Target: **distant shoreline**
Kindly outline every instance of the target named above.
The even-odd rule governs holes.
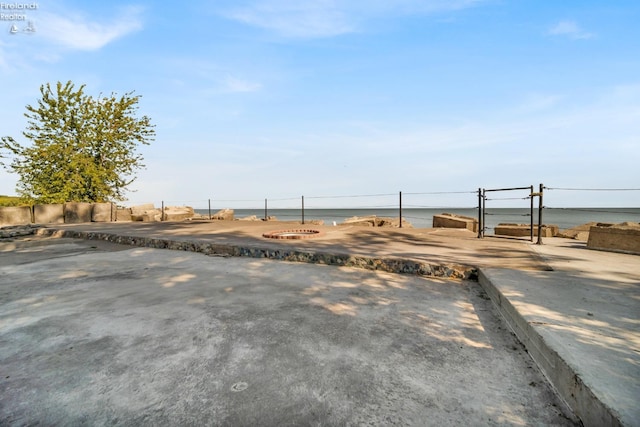
[[[615,223],[628,222],[640,222],[640,208],[555,208],[543,210],[543,223],[557,225],[561,229],[566,229],[591,222]],[[327,225],[331,225],[334,221],[338,224],[353,216],[366,216],[375,215],[381,217],[399,217],[399,208],[309,208],[304,211],[305,221],[322,220]],[[444,213],[453,213],[478,218],[478,208],[422,208],[408,207],[402,209],[402,217],[416,228],[432,228],[433,215]],[[490,229],[501,223],[530,223],[529,208],[487,208],[485,219],[486,225]],[[267,216],[273,216],[282,221],[302,221],[302,209],[274,209],[267,209]],[[254,215],[259,218],[265,218],[265,209],[234,209],[235,218],[242,218]],[[195,212],[206,216],[209,209],[195,209]],[[534,209],[534,225],[538,222],[537,209]],[[214,213],[221,208],[217,207],[210,212]]]

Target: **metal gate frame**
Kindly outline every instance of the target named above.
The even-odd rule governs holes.
[[[487,198],[485,193],[492,192],[522,190],[530,190],[529,198],[530,200],[530,241],[534,242],[534,197],[538,197],[538,205],[537,244],[542,244],[542,237],[541,233],[542,225],[543,193],[544,185],[540,184],[539,192],[534,192],[534,186],[502,188],[490,189],[478,188],[478,238],[485,238],[485,230],[486,202]]]

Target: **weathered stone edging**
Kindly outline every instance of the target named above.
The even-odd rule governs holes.
[[[6,226],[0,228],[0,239],[10,239],[16,237],[18,237],[35,234],[35,231],[41,226],[37,225],[30,224],[28,225],[24,225]]]
[[[395,273],[444,278],[477,280],[477,269],[473,267],[455,264],[448,265],[442,264],[431,264],[412,260],[388,258],[376,258],[357,255],[301,251],[293,249],[280,249],[256,247],[247,247],[192,241],[184,241],[160,238],[128,236],[106,233],[40,228],[34,233],[41,236],[48,236],[108,241],[114,243],[133,246],[196,252],[211,256],[230,256],[260,258],[361,268]]]

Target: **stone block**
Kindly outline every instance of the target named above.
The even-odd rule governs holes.
[[[132,216],[131,209],[129,208],[117,208],[116,211],[116,215],[115,217],[117,222],[127,222],[132,221]]]
[[[400,225],[400,221],[395,217],[378,217],[375,215],[369,215],[371,216],[360,217],[356,216],[349,218],[345,219],[342,224],[347,225],[355,226],[374,227],[393,227],[398,228]],[[402,227],[408,228],[412,228],[412,224],[407,221],[403,217],[402,222]]]
[[[478,232],[478,220],[474,218],[455,214],[447,213],[443,213],[440,215],[434,215],[433,220],[433,228],[462,228],[467,229],[474,232]]]
[[[23,225],[30,224],[32,219],[30,206],[20,206],[16,207],[0,207],[0,226],[15,225]]]
[[[530,224],[520,224],[502,223],[497,225],[494,229],[495,234],[498,235],[520,237],[530,236],[530,232],[531,228]],[[543,224],[542,226],[541,233],[542,237],[553,237],[557,235],[559,231],[559,227],[556,225],[549,225]],[[534,236],[538,236],[538,226],[534,223]]]
[[[111,203],[94,203],[92,206],[92,213],[91,222],[112,222],[115,218],[115,206]]]
[[[586,242],[588,241],[589,231],[591,227],[598,224],[597,222],[591,222],[582,224],[563,231],[559,231],[554,237],[559,237],[578,240]]]
[[[132,212],[131,216],[131,220],[133,221],[150,222],[154,222],[161,221],[162,215],[161,211],[158,209],[151,209],[153,210],[148,210],[141,213],[134,213]]]
[[[373,216],[361,217],[356,216],[345,219],[342,224],[344,224],[356,226],[375,227],[377,217]]]
[[[233,209],[222,209],[212,215],[212,219],[221,220],[229,220],[233,221],[234,219],[234,214],[235,214]]]
[[[64,204],[43,204],[41,205],[34,205],[34,222],[38,224],[55,224],[64,223]]]
[[[138,205],[137,205],[130,208],[131,210],[131,214],[136,215],[141,215],[145,213],[146,211],[150,211],[155,210],[155,206],[151,203],[148,204]]]
[[[193,208],[188,206],[166,206],[164,212],[164,221],[177,221],[194,218],[195,214]]]
[[[92,204],[84,202],[68,202],[64,204],[64,223],[80,223],[91,222],[92,214]]]
[[[130,208],[131,214],[131,221],[153,222],[157,221],[161,221],[162,214],[160,209],[156,209],[153,204],[145,204],[141,205],[134,206]]]
[[[640,255],[640,224],[632,223],[625,223],[616,225],[607,225],[591,226],[587,243],[587,248],[606,251],[627,253]]]

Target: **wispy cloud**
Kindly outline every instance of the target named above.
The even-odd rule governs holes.
[[[69,14],[63,15],[40,11],[37,26],[37,35],[66,48],[78,50],[97,50],[115,40],[142,28],[142,22],[140,18],[141,8],[130,7],[124,10],[117,18],[110,22],[100,22],[79,14]]]
[[[161,66],[169,72],[170,77],[164,81],[170,90],[176,90],[183,94],[188,93],[192,98],[192,103],[196,99],[201,99],[219,95],[221,93],[243,93],[256,92],[264,88],[260,81],[261,73],[254,70],[247,71],[245,68],[230,67],[207,58],[184,56],[165,56],[160,61]]]
[[[363,23],[370,19],[382,16],[414,14],[425,14],[466,9],[487,0],[352,0],[347,2],[336,0],[307,0],[302,2],[287,0],[250,0],[239,6],[234,6],[222,13],[229,18],[253,26],[271,31],[285,37],[298,38],[315,38],[330,37],[360,31]]]
[[[551,35],[560,36],[564,36],[568,37],[572,39],[588,39],[593,38],[595,34],[588,32],[581,28],[578,24],[573,21],[560,21],[555,25],[548,30],[547,34]]]
[[[325,1],[291,2],[276,0],[264,0],[255,2],[244,7],[233,10],[227,15],[233,19],[254,26],[274,31],[279,34],[288,37],[327,37],[352,32],[355,28],[343,11],[333,2]]]
[[[260,90],[263,86],[259,83],[253,82],[239,79],[234,77],[228,76],[224,82],[224,86],[227,92],[254,92]]]
[[[514,110],[521,113],[528,113],[546,110],[556,106],[563,98],[561,95],[555,94],[551,94],[531,93],[526,95],[521,104]]]

